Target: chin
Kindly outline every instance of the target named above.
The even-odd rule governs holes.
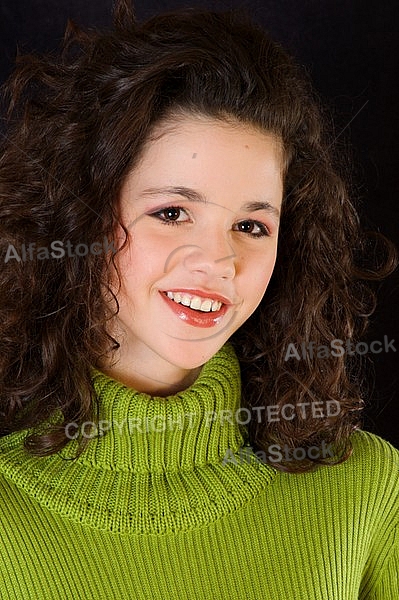
[[[202,366],[214,356],[226,342],[216,345],[212,347],[207,346],[205,341],[202,343],[198,341],[188,341],[179,343],[179,349],[175,346],[171,350],[169,356],[173,357],[174,364],[185,370],[191,370]]]

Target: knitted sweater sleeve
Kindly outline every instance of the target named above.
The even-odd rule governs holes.
[[[386,441],[367,432],[359,432],[359,439],[363,438],[363,450],[364,465],[367,471],[373,474],[370,488],[374,492],[368,497],[364,498],[366,506],[373,506],[372,528],[374,532],[368,559],[363,576],[359,600],[399,600],[399,451]],[[367,452],[365,442],[370,446]],[[365,471],[362,476],[366,477]]]
[[[370,600],[399,600],[399,525],[394,528],[392,538],[390,541],[390,546],[381,571],[376,578],[375,584],[365,599]]]

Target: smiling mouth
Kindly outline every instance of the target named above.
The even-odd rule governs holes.
[[[182,292],[175,292],[169,291],[164,293],[168,298],[176,303],[184,306],[198,312],[218,312],[224,305],[221,301],[210,298],[202,298],[198,296]]]
[[[214,298],[196,296],[185,291],[179,292],[181,296],[180,303],[173,299],[175,297],[179,298],[176,291],[172,292],[170,291],[160,292],[161,296],[175,315],[187,325],[202,328],[208,328],[217,326],[223,319],[228,310],[233,305],[230,303],[224,303]],[[198,306],[198,302],[202,303],[199,308],[192,308],[191,305]],[[183,305],[182,301],[188,303]],[[208,306],[211,301],[211,307]],[[169,297],[173,294],[173,298]],[[201,310],[202,306],[205,310]]]

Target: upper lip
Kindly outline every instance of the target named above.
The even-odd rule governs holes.
[[[166,289],[168,290],[164,290],[164,293],[169,292],[167,291],[173,292],[186,293],[190,295],[197,296],[204,298],[208,298],[214,300],[219,301],[227,305],[231,305],[234,303],[230,299],[224,296],[219,294],[212,291],[206,291],[195,289],[171,288]]]

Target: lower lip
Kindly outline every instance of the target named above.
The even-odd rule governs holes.
[[[164,293],[160,292],[161,296],[173,312],[184,322],[195,327],[203,328],[207,328],[215,326],[220,322],[228,310],[229,306],[224,304],[222,306],[218,311],[210,312],[205,312],[195,311],[179,303],[177,303],[172,300]]]

